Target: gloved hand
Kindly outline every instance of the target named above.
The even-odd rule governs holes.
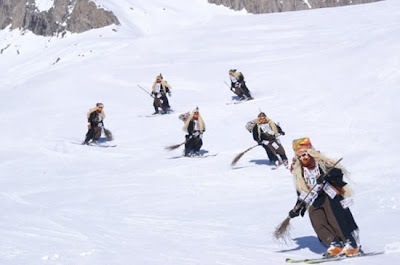
[[[269,141],[267,140],[260,140],[262,141],[258,141],[259,145],[268,145],[269,143]]]
[[[343,173],[340,169],[336,168],[335,168],[331,170],[328,175],[325,176],[325,180],[331,182],[329,183],[334,183],[340,187],[343,187],[348,184],[343,180]]]
[[[306,210],[306,206],[304,205],[300,208],[300,212],[299,210],[301,216],[304,217],[305,212]]]
[[[326,175],[325,177],[322,175],[320,175],[317,179],[317,184],[323,184],[326,180],[327,182]]]
[[[240,88],[240,83],[239,82],[235,82],[234,86],[236,87],[234,88]]]
[[[292,218],[296,217],[300,215],[303,217],[305,213],[306,209],[305,205],[303,203],[302,205],[296,212],[293,208],[288,214],[290,218]]]
[[[264,143],[262,142],[264,141],[260,140],[256,142],[259,144],[257,145],[262,145]]]
[[[325,179],[328,181],[334,181],[338,179],[341,179],[343,176],[343,174],[341,170],[336,168],[332,169],[325,177]]]
[[[294,218],[300,215],[300,212],[296,211],[295,212],[292,208],[292,210],[290,210],[288,214],[290,218]]]

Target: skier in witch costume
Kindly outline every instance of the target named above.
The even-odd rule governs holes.
[[[186,139],[184,155],[187,156],[199,156],[199,151],[203,144],[202,138],[203,134],[205,131],[205,124],[199,112],[199,108],[197,106],[196,108],[185,121],[184,125],[183,130],[187,132]]]
[[[264,112],[259,113],[257,119],[253,121],[255,124],[252,131],[253,133],[253,139],[266,150],[269,160],[273,163],[278,167],[282,164],[277,155],[279,155],[284,165],[288,168],[288,160],[284,149],[280,142],[279,138],[279,133],[278,129],[276,125],[272,120],[268,118]]]
[[[239,98],[239,100],[245,100],[243,99],[249,100],[253,99],[248,88],[247,87],[245,83],[243,74],[235,69],[231,69],[230,71],[229,69],[229,75],[231,83],[231,87],[230,88]]]
[[[154,95],[154,99],[153,106],[155,110],[154,114],[158,114],[159,112],[159,108],[161,108],[162,112],[160,113],[165,114],[166,114],[170,108],[169,102],[167,96],[171,96],[171,87],[168,83],[168,82],[163,80],[163,75],[162,77],[161,72],[156,78],[155,82],[153,83],[152,90],[152,94]]]
[[[359,231],[358,227],[349,208],[351,201],[349,197],[351,192],[343,178],[347,171],[341,166],[331,167],[335,163],[313,148],[309,138],[301,138],[293,141],[293,149],[295,152],[295,157],[292,166],[292,172],[294,176],[297,193],[299,197],[297,203],[302,206],[297,211],[291,210],[289,213],[290,219],[303,214],[307,207],[312,225],[320,241],[328,247],[325,256],[329,256],[344,255],[349,256],[361,254],[359,239],[358,235]],[[331,168],[333,169],[325,176],[323,175]],[[309,192],[310,194],[306,197]]]
[[[86,137],[83,143],[82,144],[88,145],[91,139],[93,143],[97,144],[97,142],[101,136],[101,135],[103,128],[107,138],[107,140],[112,140],[112,135],[110,131],[104,128],[104,122],[105,116],[104,109],[103,111],[104,105],[101,103],[97,103],[95,107],[89,110],[87,114],[88,122],[88,131],[86,135]]]

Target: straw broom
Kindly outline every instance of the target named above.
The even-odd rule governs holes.
[[[170,151],[173,150],[174,150],[187,143],[189,140],[190,139],[193,137],[191,136],[189,137],[183,142],[179,144],[169,146],[165,147],[165,149]]]
[[[231,163],[232,168],[240,159],[245,153],[258,146],[259,146],[258,143],[257,145],[250,147],[244,151],[240,153],[235,157]]]

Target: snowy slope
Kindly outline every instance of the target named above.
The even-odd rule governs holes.
[[[281,139],[289,157],[293,157],[291,140],[308,135],[317,149],[334,158],[344,157],[343,163],[351,173],[351,185],[355,192],[353,213],[360,228],[362,245],[366,251],[387,250],[388,254],[368,258],[368,264],[396,264],[400,256],[400,209],[398,152],[400,64],[400,2],[393,0],[358,6],[264,15],[247,15],[209,4],[204,0],[181,0],[101,1],[95,2],[114,11],[123,25],[70,35],[63,39],[46,38],[5,30],[0,32],[0,118],[2,141],[0,148],[0,206],[3,212],[0,218],[0,264],[14,265],[61,264],[119,265],[128,264],[154,265],[223,264],[238,265],[283,264],[286,257],[317,257],[325,250],[317,240],[307,217],[292,220],[292,241],[289,245],[279,244],[272,239],[273,230],[287,215],[296,200],[291,174],[285,170],[270,171],[263,148],[256,148],[244,155],[233,170],[229,165],[236,154],[255,144],[244,125],[262,110],[275,121],[280,123],[287,134]],[[203,149],[219,156],[202,159],[173,158],[182,154],[182,148],[171,152],[164,150],[165,146],[181,143],[185,137],[178,114],[192,110],[198,106],[207,126]],[[115,135],[116,148],[95,148],[71,144],[83,140],[86,130],[86,112],[97,102],[104,102],[107,116],[105,124]],[[137,83],[149,90],[156,75],[161,72],[173,87],[173,96],[169,99],[175,114],[152,118],[138,117],[153,112],[151,98],[138,88]],[[257,101],[227,106],[232,94],[224,83],[232,67],[244,72],[248,85]],[[364,264],[366,259],[353,259],[343,263]]]

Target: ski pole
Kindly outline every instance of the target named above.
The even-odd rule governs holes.
[[[136,85],[149,95],[153,98],[155,97],[151,94],[145,89],[138,84]]]
[[[234,92],[235,92],[232,88],[232,87],[228,85],[228,84],[225,80],[224,82],[229,89]]]

